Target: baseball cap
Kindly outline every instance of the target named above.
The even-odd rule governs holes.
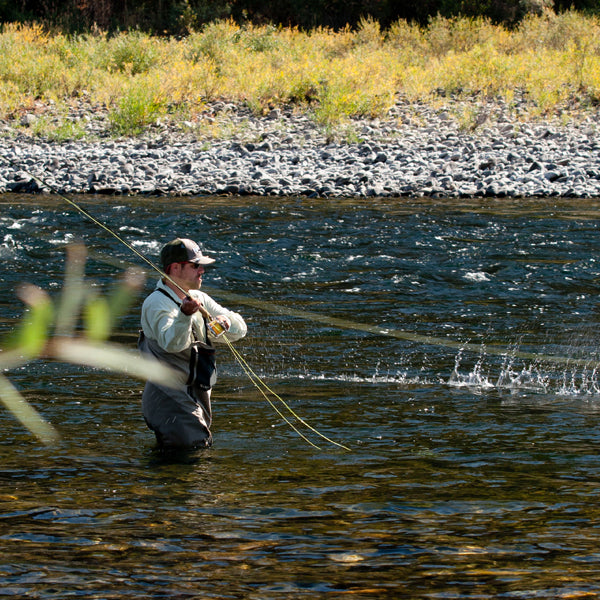
[[[214,263],[215,259],[203,255],[200,246],[195,242],[189,239],[182,238],[178,238],[169,242],[162,248],[160,257],[163,268],[166,269],[171,263],[191,262],[196,264],[207,265]]]

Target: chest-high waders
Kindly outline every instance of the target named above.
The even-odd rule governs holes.
[[[180,352],[172,353],[161,348],[156,341],[148,338],[141,331],[138,343],[139,350],[182,373],[181,387],[172,388],[149,382],[145,386],[142,398],[142,407],[144,416],[149,428],[154,431],[159,445],[166,447],[203,447],[210,446],[212,442],[210,427],[212,419],[210,392],[217,380],[216,353],[208,337],[205,343],[199,340],[196,332],[192,324],[193,340],[189,347]],[[182,306],[164,290],[157,289],[177,304]]]

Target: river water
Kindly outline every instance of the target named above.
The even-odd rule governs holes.
[[[213,449],[170,456],[158,453],[140,412],[141,381],[95,369],[39,360],[4,374],[61,434],[61,442],[49,448],[39,443],[0,405],[0,597],[85,598],[576,598],[600,596],[600,464],[598,354],[598,202],[560,199],[454,201],[265,199],[257,198],[138,199],[78,198],[87,210],[153,260],[163,243],[178,235],[202,241],[219,265],[205,277],[205,288],[218,300],[246,316],[250,334],[236,346],[256,374],[297,413],[322,434],[350,448],[346,451],[303,429],[315,449],[286,424],[254,386],[225,346],[219,350],[220,379],[214,391]],[[1,246],[0,332],[7,335],[25,312],[13,293],[21,282],[33,282],[56,296],[61,289],[67,243],[83,239],[88,249],[87,278],[107,292],[122,268],[139,260],[113,238],[54,196],[0,196]],[[142,294],[117,329],[116,341],[134,349]],[[144,294],[152,288],[156,276],[150,274]]]

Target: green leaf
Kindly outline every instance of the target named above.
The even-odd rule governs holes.
[[[92,340],[99,341],[106,340],[110,334],[112,321],[111,318],[111,313],[108,301],[104,297],[98,296],[89,301],[85,307],[84,314],[84,324],[87,337]]]
[[[32,285],[23,285],[18,292],[18,295],[29,305],[30,309],[12,338],[12,347],[16,348],[26,356],[31,357],[37,356],[42,352],[48,338],[48,332],[53,320],[54,314],[54,307],[49,297],[43,290]]]

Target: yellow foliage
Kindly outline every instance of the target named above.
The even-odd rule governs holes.
[[[214,22],[182,39],[160,38],[137,32],[122,33],[112,38],[101,32],[75,37],[48,34],[39,26],[4,24],[0,30],[0,112],[4,114],[30,98],[67,103],[71,97],[85,93],[91,102],[124,107],[123,100],[146,98],[155,105],[159,96],[161,106],[178,106],[192,115],[204,102],[219,98],[233,102],[244,102],[258,112],[290,102],[314,113],[319,121],[330,124],[358,116],[383,116],[399,94],[411,100],[429,101],[441,92],[461,97],[495,95],[510,101],[517,92],[532,101],[538,111],[551,110],[576,94],[582,104],[599,100],[600,18],[569,11],[558,15],[548,11],[541,16],[529,16],[513,31],[480,19],[434,17],[425,28],[399,20],[383,32],[378,22],[365,17],[355,31],[348,28],[335,32],[324,27],[305,32],[291,27],[239,25],[231,20]],[[153,91],[151,95],[133,92],[149,85]]]

